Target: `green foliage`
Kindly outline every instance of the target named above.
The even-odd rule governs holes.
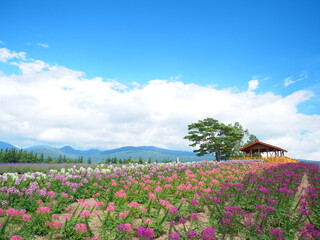
[[[242,143],[243,137],[248,134],[248,130],[244,130],[242,126],[237,122],[232,125],[232,124],[227,125],[223,123],[221,123],[217,120],[212,118],[207,118],[196,123],[188,124],[189,135],[183,137],[193,142],[190,146],[194,147],[198,146],[199,148],[195,150],[198,156],[202,156],[206,154],[211,154],[215,155],[217,161],[219,161],[223,158],[228,158],[236,154]]]
[[[4,150],[2,148],[0,151],[0,163],[57,163],[55,162],[62,163],[79,163],[83,162],[83,158],[75,159],[68,158],[64,155],[60,155],[57,159],[54,159],[51,155],[46,158],[45,158],[43,153],[39,154],[31,151],[27,151],[22,149],[14,149],[16,148],[8,149],[8,148]]]
[[[260,141],[259,140],[255,135],[251,134],[249,134],[247,142],[242,146],[244,146],[248,145],[256,141]]]

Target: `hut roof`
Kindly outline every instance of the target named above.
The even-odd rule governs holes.
[[[274,152],[278,151],[287,152],[287,151],[279,147],[275,146],[259,141],[256,141],[252,143],[239,149],[239,150],[247,153],[252,152]]]

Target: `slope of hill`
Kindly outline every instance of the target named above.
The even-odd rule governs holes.
[[[14,149],[12,148],[17,149],[18,149],[18,148],[8,143],[0,141],[0,150],[3,149],[1,150],[10,149]]]

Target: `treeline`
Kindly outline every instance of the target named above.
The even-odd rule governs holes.
[[[64,155],[60,155],[59,157],[55,158],[49,156],[45,157],[43,153],[40,154],[25,150],[21,149],[0,149],[0,163],[84,163],[91,164],[93,160],[89,157],[85,159],[81,156],[75,159],[73,158],[68,158]],[[99,163],[110,164],[124,164],[137,163],[142,164],[154,162],[151,159],[145,160],[141,157],[138,160],[131,157],[127,159],[120,159],[116,157],[108,157],[108,158],[99,162]],[[173,161],[169,159],[165,159],[160,162],[168,163]],[[157,162],[159,161],[154,161]]]
[[[32,151],[28,151],[21,149],[0,149],[0,163],[84,163],[83,157],[80,157],[76,159],[71,158],[67,158],[65,155],[61,155],[57,158],[54,158],[50,156],[46,157],[42,154],[34,153]],[[90,160],[89,158],[87,161]]]

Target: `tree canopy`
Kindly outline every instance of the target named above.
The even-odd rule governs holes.
[[[199,148],[193,151],[196,152],[198,156],[202,156],[206,154],[210,154],[215,155],[216,160],[218,161],[229,158],[235,155],[239,155],[239,150],[243,145],[243,137],[250,135],[252,140],[255,135],[249,134],[248,130],[243,128],[240,123],[236,122],[233,124],[227,124],[221,123],[217,120],[212,118],[207,118],[196,123],[188,124],[188,135],[183,138],[187,139],[193,142],[190,146]]]

